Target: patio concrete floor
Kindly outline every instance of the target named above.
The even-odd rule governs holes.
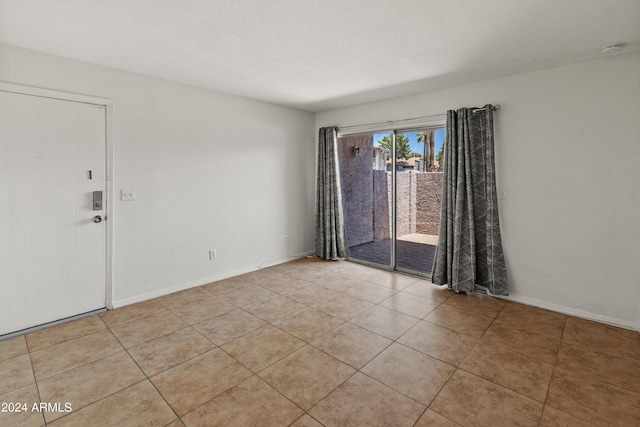
[[[432,269],[435,253],[437,241],[437,236],[415,233],[410,234],[398,237],[396,245],[396,263],[398,268],[414,271],[425,274],[430,274]],[[391,262],[391,239],[383,240],[356,245],[348,248],[348,257],[358,260],[389,266]]]

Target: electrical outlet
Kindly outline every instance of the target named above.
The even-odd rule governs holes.
[[[211,261],[216,258],[217,258],[217,250],[215,249],[209,251],[209,258]]]
[[[286,235],[284,237],[284,244],[289,244],[289,237],[290,236]]]

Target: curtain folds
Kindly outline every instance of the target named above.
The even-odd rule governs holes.
[[[508,295],[508,284],[499,225],[495,175],[493,113],[493,106],[487,105],[482,109],[464,108],[457,111],[448,110],[444,159],[444,178],[439,236],[432,274],[432,282],[439,285],[447,284],[450,289],[470,293],[476,289],[476,285],[485,286],[492,295]]]
[[[315,237],[316,255],[323,259],[334,260],[346,257],[346,245],[338,161],[337,148],[337,128],[333,127],[319,128],[318,155],[317,190],[316,211],[316,228]]]

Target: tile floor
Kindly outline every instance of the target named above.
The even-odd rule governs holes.
[[[591,426],[640,426],[640,337],[638,333],[488,297],[458,295],[415,278],[382,271],[351,263],[304,259],[199,287],[0,342],[0,403],[27,403],[27,413],[0,412],[0,426],[210,426]],[[60,410],[31,411],[33,403],[60,403]]]

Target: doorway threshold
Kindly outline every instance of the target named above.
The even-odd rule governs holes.
[[[14,337],[23,335],[43,329],[67,323],[76,320],[102,313],[107,311],[106,307],[99,309],[76,315],[61,319],[51,322],[35,326],[6,334],[0,336],[0,341]]]

